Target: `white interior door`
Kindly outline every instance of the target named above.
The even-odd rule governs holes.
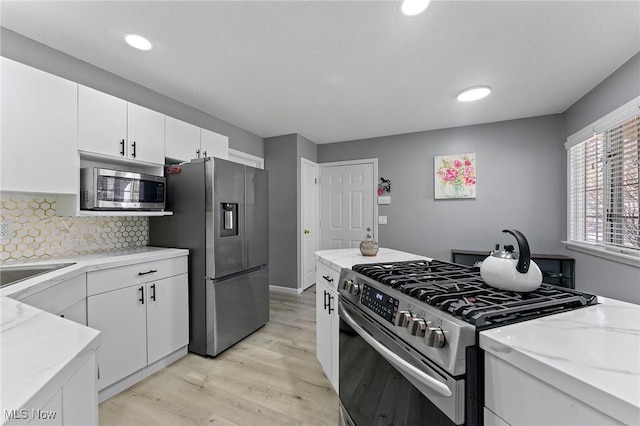
[[[305,159],[301,159],[302,191],[302,210],[301,214],[302,220],[302,277],[303,289],[307,288],[315,283],[315,260],[314,253],[317,249],[317,209],[318,191],[317,187],[318,169],[317,164]]]
[[[375,240],[374,209],[374,168],[375,164],[373,161],[364,163],[322,166],[321,178],[322,204],[322,217],[321,221],[322,233],[322,249],[357,248],[362,240],[371,235]]]

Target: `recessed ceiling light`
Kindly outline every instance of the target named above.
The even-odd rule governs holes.
[[[137,49],[142,50],[150,50],[152,47],[151,43],[145,38],[141,36],[133,34],[130,34],[125,37],[125,41],[131,46]]]
[[[403,14],[407,16],[413,16],[417,15],[421,13],[429,6],[430,0],[403,0],[401,3],[400,9]]]
[[[466,102],[478,100],[484,98],[490,94],[492,89],[488,86],[476,86],[464,90],[457,95],[457,100],[462,102]]]

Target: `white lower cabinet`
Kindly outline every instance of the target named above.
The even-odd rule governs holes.
[[[87,356],[84,363],[71,377],[66,384],[51,397],[48,402],[38,409],[30,409],[23,413],[27,425],[34,426],[40,425],[53,426],[81,426],[98,425],[98,397],[95,382],[95,355]]]
[[[88,326],[101,331],[102,343],[97,352],[98,388],[101,391],[135,374],[183,348],[185,355],[189,337],[188,330],[188,294],[187,257],[181,257],[159,261],[87,273],[88,292],[87,305]],[[125,383],[122,388],[110,393],[114,394],[133,383]]]
[[[188,344],[189,332],[188,327],[188,283],[185,274],[165,279],[147,285],[148,296],[147,311],[147,362],[150,364],[160,359],[166,355]]]
[[[485,425],[507,426],[511,425],[534,426],[538,425],[553,426],[576,426],[617,425],[621,423],[587,404],[507,362],[485,351],[485,404],[484,417]]]
[[[87,325],[86,312],[86,298],[87,294],[86,285],[86,274],[83,273],[75,277],[64,281],[39,292],[19,300],[24,303],[84,325]]]
[[[335,391],[338,392],[338,380],[339,360],[338,355],[339,333],[338,299],[337,284],[339,277],[339,271],[334,270],[319,262],[316,262],[316,345],[317,357],[325,374],[330,381]]]
[[[98,389],[101,390],[121,379],[143,368],[147,363],[146,344],[146,312],[143,291],[145,287],[135,285],[121,289],[89,297],[87,301],[89,326],[101,331],[102,343],[97,353],[98,371]]]

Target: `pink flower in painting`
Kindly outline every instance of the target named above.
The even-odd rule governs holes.
[[[471,166],[471,164],[472,164],[470,160],[465,160],[464,162],[465,166]]]
[[[466,178],[475,177],[475,168],[472,166],[467,166],[463,172],[463,176]]]
[[[465,184],[466,186],[470,186],[475,185],[476,181],[477,180],[473,177],[465,177]]]
[[[458,171],[452,168],[449,168],[445,170],[444,180],[447,181],[455,181],[458,175]]]
[[[463,165],[462,164],[459,160],[454,160],[453,164],[454,168],[458,169],[459,168]]]

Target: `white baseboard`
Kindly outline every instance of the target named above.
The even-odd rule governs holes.
[[[273,285],[269,285],[269,290],[271,291],[283,293],[293,294],[297,295],[301,294],[304,290],[301,288],[294,288],[278,286]]]

